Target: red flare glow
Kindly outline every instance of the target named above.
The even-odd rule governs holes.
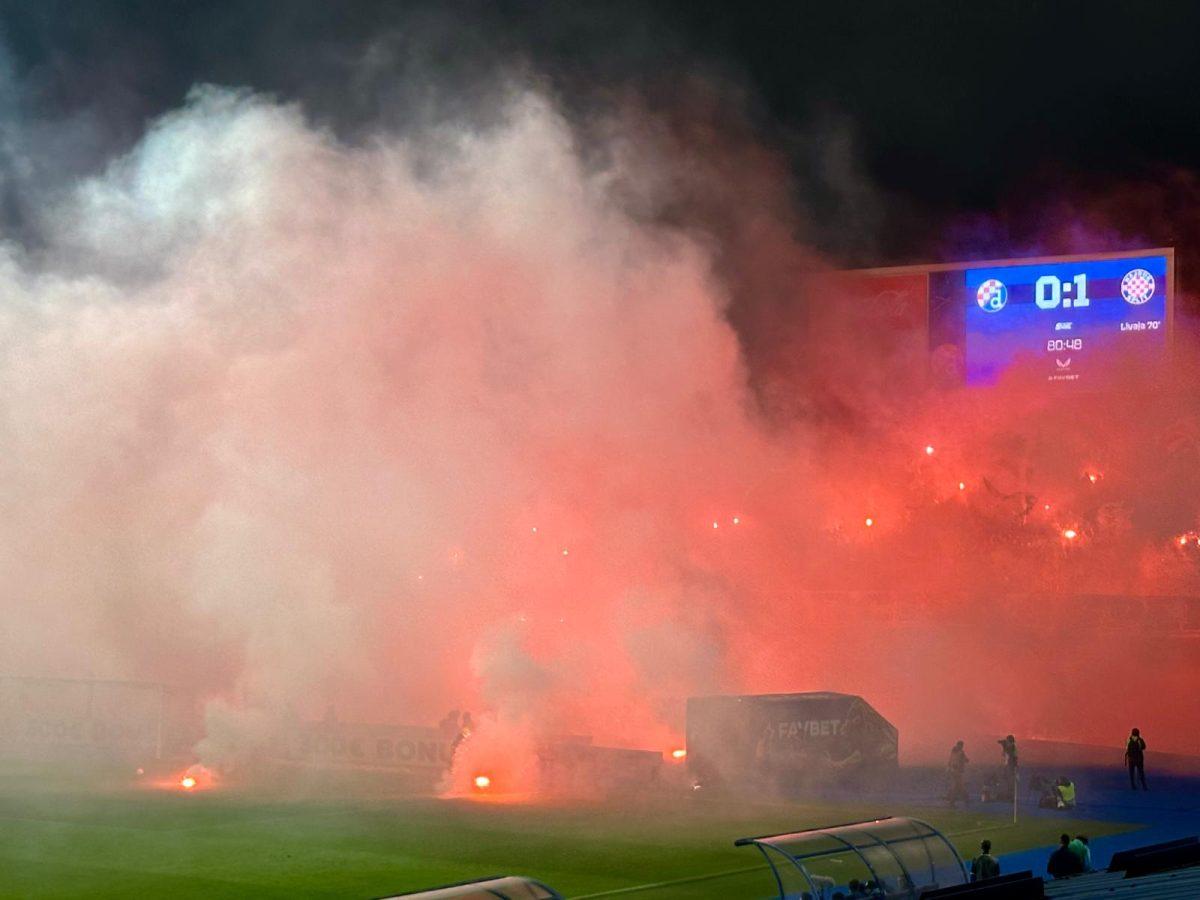
[[[216,782],[216,776],[212,771],[200,764],[194,764],[181,773],[176,780],[170,780],[163,782],[157,782],[156,786],[172,788],[190,792],[208,790],[214,787]]]
[[[473,780],[473,784],[476,790],[483,791],[489,789],[491,785],[491,780],[489,776],[485,775],[476,775]]]
[[[687,757],[687,753],[686,749],[679,748],[671,751],[671,755],[672,759],[679,761]]]

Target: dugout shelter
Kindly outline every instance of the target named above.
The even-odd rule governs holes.
[[[781,900],[803,897],[826,900],[838,892],[850,897],[856,883],[869,896],[885,896],[891,900],[914,900],[930,890],[969,883],[966,867],[949,840],[935,828],[922,820],[905,817],[888,817],[872,820],[824,827],[789,833],[743,838],[735,841],[735,846],[753,846],[760,850],[773,871]]]

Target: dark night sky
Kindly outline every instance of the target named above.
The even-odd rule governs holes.
[[[1164,184],[1189,173],[1200,157],[1200,4],[1068,2],[674,2],[484,3],[226,2],[0,1],[0,26],[15,90],[6,114],[28,121],[61,121],[88,115],[91,128],[72,132],[79,143],[70,165],[82,172],[135,140],[147,118],[177,105],[196,81],[246,85],[302,101],[312,115],[346,133],[383,115],[401,116],[415,105],[428,75],[436,78],[443,102],[483,92],[497,68],[519,58],[552,85],[567,106],[585,107],[620,89],[660,95],[681,78],[698,75],[730,87],[758,139],[783,153],[820,210],[820,184],[805,183],[811,160],[810,134],[835,126],[852,139],[856,165],[885,208],[871,242],[828,247],[860,261],[894,262],[951,251],[971,252],[981,218],[1011,241],[1034,241],[1043,217],[1078,196],[1095,197],[1115,185]],[[1193,226],[1149,208],[1135,211],[1138,239],[1180,242]],[[371,42],[388,47],[386,71],[366,85],[355,72]],[[814,239],[837,245],[836,228]],[[835,220],[840,213],[835,202],[823,212]]]

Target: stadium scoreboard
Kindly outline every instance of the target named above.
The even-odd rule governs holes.
[[[1167,345],[1170,260],[1164,253],[1145,256],[996,265],[966,269],[956,277],[964,329],[965,378],[968,384],[992,384],[1008,367],[1024,358],[1045,372],[1048,381],[1078,381],[1114,352],[1134,351],[1152,358],[1163,356]]]
[[[1065,384],[1100,384],[1103,375],[1117,366],[1151,376],[1166,358],[1170,347],[1174,292],[1174,250],[1169,248],[1104,254],[995,260],[842,272],[844,308],[866,305],[890,310],[903,295],[908,318],[925,326],[911,328],[909,340],[925,343],[918,355],[927,355],[935,381],[986,387],[1017,371],[1034,381]]]

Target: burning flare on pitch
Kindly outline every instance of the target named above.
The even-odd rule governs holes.
[[[179,778],[175,783],[178,788],[187,792],[192,792],[214,788],[217,780],[214,772],[201,764],[197,763],[189,767]]]

